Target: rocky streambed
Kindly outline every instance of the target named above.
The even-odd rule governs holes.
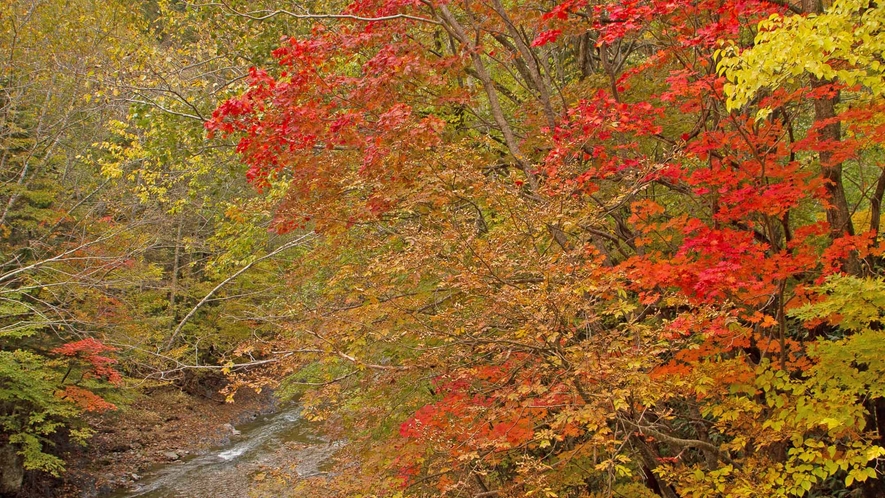
[[[328,471],[327,462],[343,443],[324,439],[318,434],[316,426],[303,419],[297,405],[281,406],[273,413],[259,416],[251,422],[235,427],[228,444],[195,455],[179,456],[168,455],[176,460],[154,466],[141,474],[129,489],[120,490],[110,495],[114,498],[142,497],[147,498],[174,498],[245,497],[258,495],[279,496],[292,480],[318,476]]]

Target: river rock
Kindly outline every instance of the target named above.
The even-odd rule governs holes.
[[[20,490],[23,480],[24,474],[23,459],[18,452],[18,448],[9,444],[2,444],[0,447],[0,496],[13,496]]]
[[[124,442],[116,442],[113,446],[109,448],[109,451],[113,453],[119,453],[127,451],[132,449],[132,445],[128,443]]]
[[[177,452],[171,451],[165,451],[167,452],[163,452],[163,456],[167,458],[168,460],[173,461],[177,460],[181,457],[180,456]]]
[[[222,425],[222,429],[223,431],[232,435],[240,435],[241,433],[239,430],[235,429],[233,425],[227,423]]]

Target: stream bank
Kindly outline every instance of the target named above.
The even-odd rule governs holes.
[[[245,389],[237,393],[234,403],[224,403],[221,395],[205,396],[189,394],[169,385],[140,396],[132,403],[115,411],[98,414],[86,414],[87,423],[96,431],[86,448],[67,444],[63,457],[67,463],[67,471],[59,478],[53,478],[44,473],[26,473],[24,485],[17,498],[91,498],[108,495],[117,489],[129,487],[141,480],[145,469],[203,453],[213,448],[229,444],[235,427],[252,421],[277,409],[276,400],[269,391],[258,393]]]
[[[96,432],[86,448],[69,445],[63,456],[68,463],[67,470],[60,478],[53,478],[44,473],[26,474],[25,485],[15,498],[199,498],[263,496],[272,497],[284,496],[296,481],[306,482],[324,476],[330,469],[332,457],[343,444],[322,438],[320,426],[302,418],[298,404],[280,404],[269,390],[259,394],[246,389],[238,391],[233,403],[222,403],[220,397],[188,394],[170,385],[141,396],[131,404],[112,412],[87,415],[87,422]]]
[[[260,416],[253,421],[237,427],[231,436],[229,444],[203,452],[199,455],[182,457],[173,462],[159,465],[145,471],[144,476],[130,488],[111,494],[109,498],[199,498],[265,496],[281,496],[295,480],[321,476],[329,470],[326,466],[330,458],[341,446],[341,442],[330,442],[318,435],[316,425],[302,419],[299,405],[282,406],[274,413]]]

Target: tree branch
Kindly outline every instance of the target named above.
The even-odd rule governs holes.
[[[341,19],[365,22],[377,22],[401,19],[412,20],[429,24],[440,25],[441,23],[435,20],[421,17],[404,14],[399,14],[387,16],[371,17],[364,17],[355,15],[343,14],[315,14],[309,13],[303,14],[299,14],[283,9],[272,11],[260,11],[265,13],[261,15],[254,15],[249,13],[239,12],[224,2],[203,4],[209,6],[215,6],[219,5],[234,14],[251,20],[262,21],[281,15],[299,19]]]
[[[732,460],[717,447],[710,443],[695,439],[683,439],[668,435],[649,426],[640,425],[624,417],[617,417],[620,421],[643,434],[646,434],[655,438],[662,442],[682,448],[696,448],[713,455],[719,459],[727,463],[733,463]]]
[[[184,326],[203,305],[210,301],[213,295],[226,285],[248,270],[257,263],[269,259],[290,248],[300,245],[309,241],[316,237],[315,233],[311,232],[285,244],[245,265],[239,270],[218,284],[197,303],[178,324],[174,330],[166,345],[166,349],[169,349]]]

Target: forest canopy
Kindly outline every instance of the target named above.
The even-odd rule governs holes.
[[[568,0],[564,2],[391,0],[299,3],[281,11],[274,2],[187,3],[175,0],[120,2],[17,0],[0,9],[0,211],[0,446],[13,449],[23,468],[59,474],[66,465],[53,448],[59,437],[88,442],[90,431],[78,414],[116,409],[144,381],[185,386],[210,372],[228,375],[230,390],[271,386],[279,396],[299,399],[305,415],[350,441],[336,456],[345,470],[319,482],[304,479],[293,492],[342,496],[654,496],[675,497],[882,496],[885,449],[883,248],[879,235],[885,180],[885,7],[865,0]]]

